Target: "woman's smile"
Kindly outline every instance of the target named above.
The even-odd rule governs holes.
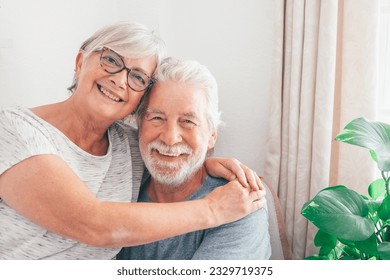
[[[100,85],[98,84],[97,86],[100,92],[104,94],[107,97],[112,100],[116,102],[123,102],[123,100],[109,92],[109,91]]]

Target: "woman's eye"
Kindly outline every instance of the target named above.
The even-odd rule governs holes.
[[[142,85],[142,86],[146,85],[146,82],[143,76],[135,74],[132,75],[132,76],[136,83]]]
[[[117,67],[121,67],[121,65],[120,61],[119,61],[113,57],[109,56],[107,56],[103,57],[104,60],[107,65],[109,65]]]

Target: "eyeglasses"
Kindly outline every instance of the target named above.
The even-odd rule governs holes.
[[[153,79],[143,72],[137,69],[130,68],[130,69],[126,67],[124,62],[121,56],[117,53],[109,48],[103,47],[102,52],[100,58],[100,64],[103,69],[107,72],[111,74],[115,74],[120,72],[125,69],[127,72],[127,82],[130,88],[135,91],[140,92],[145,90],[153,84]]]

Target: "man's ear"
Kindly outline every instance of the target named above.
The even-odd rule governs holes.
[[[210,150],[214,148],[217,140],[217,131],[213,131],[209,138],[208,145],[208,150]]]

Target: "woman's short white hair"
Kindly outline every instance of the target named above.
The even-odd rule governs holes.
[[[154,31],[139,23],[133,22],[121,22],[106,26],[98,30],[90,37],[82,43],[80,50],[84,52],[86,56],[90,55],[93,51],[99,50],[103,47],[107,47],[115,51],[124,56],[128,57],[137,58],[153,56],[155,57],[157,65],[159,64],[165,55],[165,44],[163,41]],[[68,89],[72,92],[76,85],[77,80],[74,80],[72,85]]]
[[[179,58],[168,57],[163,60],[156,70],[154,75],[155,83],[169,81],[173,81],[196,87],[203,90],[206,98],[207,106],[206,110],[208,123],[211,130],[213,131],[217,131],[218,127],[221,123],[220,116],[221,114],[218,107],[218,86],[216,80],[209,70],[203,65],[196,61],[192,60],[178,59]],[[142,116],[147,108],[148,96],[145,97],[140,105],[137,114],[138,127],[139,127]]]

